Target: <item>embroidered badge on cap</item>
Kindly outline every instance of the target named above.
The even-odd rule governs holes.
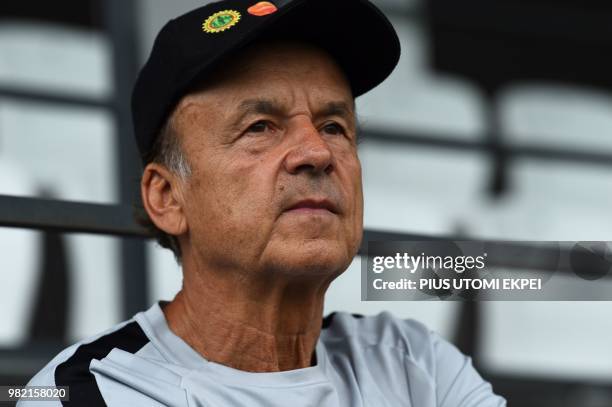
[[[278,10],[276,6],[270,2],[266,1],[262,1],[252,6],[247,10],[249,14],[257,16],[263,16],[271,14]]]
[[[208,33],[218,33],[226,30],[232,27],[238,23],[242,15],[238,11],[232,10],[224,10],[213,14],[207,18],[203,25],[203,30]]]

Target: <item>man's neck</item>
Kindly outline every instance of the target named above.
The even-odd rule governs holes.
[[[245,371],[256,372],[270,372],[290,370],[311,366],[314,359],[314,350],[320,334],[324,295],[331,280],[315,283],[307,281],[281,281],[277,278],[269,278],[267,282],[256,279],[220,277],[214,274],[185,273],[182,291],[163,310],[171,330],[208,360]]]

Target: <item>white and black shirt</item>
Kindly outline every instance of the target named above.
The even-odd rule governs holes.
[[[399,319],[387,312],[365,317],[340,312],[331,314],[323,319],[323,328],[316,346],[316,366],[288,371],[265,373],[250,373],[208,361],[170,330],[159,303],[148,310],[96,337],[82,341],[64,350],[30,381],[31,386],[69,386],[70,402],[20,402],[20,407],[67,406],[145,406],[226,407],[230,406],[267,407],[401,407],[504,407],[506,401],[493,393],[490,385],[482,379],[472,366],[470,358],[462,354],[452,345],[416,321]]]

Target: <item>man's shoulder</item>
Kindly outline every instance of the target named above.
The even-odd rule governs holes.
[[[501,407],[506,405],[505,400],[493,393],[491,385],[482,378],[474,368],[470,357],[462,353],[451,343],[416,320],[399,318],[388,312],[382,312],[376,315],[365,316],[343,312],[335,312],[324,318],[322,334],[322,340],[328,349],[337,356],[352,359],[351,365],[364,362],[369,370],[376,369],[378,377],[388,376],[390,382],[396,379],[400,372],[404,372],[409,379],[406,385],[418,387],[410,390],[415,394],[426,394],[428,388],[442,407],[459,405],[460,401],[462,406]]]
[[[326,316],[323,321],[324,340],[341,337],[362,343],[364,346],[373,345],[380,347],[390,347],[402,350],[408,355],[417,354],[422,356],[424,352],[431,353],[434,349],[435,345],[441,338],[422,323],[413,319],[399,318],[386,310],[375,315],[366,316],[359,314],[344,312],[334,312]]]
[[[99,396],[94,376],[92,374],[89,367],[92,360],[101,360],[114,349],[118,348],[133,353],[137,352],[150,341],[134,318],[120,323],[109,329],[91,337],[82,340],[66,348],[58,354],[28,382],[28,386],[66,386],[70,388],[70,395],[71,401],[78,401],[79,396],[88,398],[80,401],[90,403],[82,405],[99,405],[89,398]],[[28,403],[21,403],[20,406],[26,406]]]

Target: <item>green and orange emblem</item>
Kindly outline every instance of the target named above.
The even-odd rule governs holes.
[[[238,11],[232,10],[224,10],[216,13],[207,18],[202,27],[205,32],[210,33],[217,33],[222,32],[232,27],[238,23],[242,15]]]

